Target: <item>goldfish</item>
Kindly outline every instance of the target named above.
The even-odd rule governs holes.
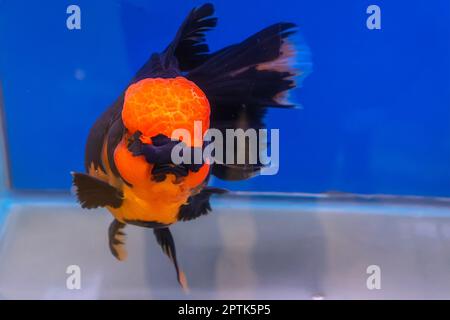
[[[253,163],[235,163],[207,161],[203,160],[199,163],[174,163],[172,151],[182,142],[186,150],[203,150],[207,144],[203,138],[210,128],[224,132],[228,129],[265,129],[264,118],[268,108],[292,108],[296,105],[287,101],[287,93],[296,86],[295,78],[301,71],[294,67],[297,51],[290,37],[297,31],[294,23],[277,23],[260,31],[241,42],[211,53],[204,36],[218,24],[213,5],[208,3],[193,9],[184,20],[174,38],[163,52],[152,54],[112,105],[99,117],[90,130],[85,149],[85,173],[72,172],[75,193],[82,208],[89,209],[104,207],[112,214],[113,218],[108,230],[110,251],[119,261],[127,258],[124,229],[128,224],[152,229],[159,245],[174,265],[177,280],[183,288],[188,289],[186,277],[178,264],[174,240],[169,227],[177,222],[194,220],[211,212],[210,196],[224,194],[226,190],[209,186],[211,176],[226,180],[236,181],[248,179],[259,174],[264,166],[261,162]],[[173,138],[173,132],[181,128],[194,135],[196,121],[201,124],[200,138],[190,141]]]

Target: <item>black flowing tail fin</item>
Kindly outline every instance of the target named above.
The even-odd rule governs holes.
[[[268,107],[287,108],[295,107],[287,99],[287,92],[296,86],[295,80],[296,76],[303,76],[309,71],[310,65],[307,47],[301,47],[305,54],[303,61],[298,61],[296,56],[298,52],[289,37],[295,33],[295,25],[291,23],[278,23],[259,32],[238,44],[227,47],[213,54],[201,65],[187,74],[187,78],[196,83],[206,93],[211,105],[211,128],[215,128],[225,132],[226,129],[260,129],[266,127],[263,120]],[[258,160],[258,163],[233,164],[217,163],[213,166],[213,174],[220,178],[228,180],[243,180],[258,174],[263,165]],[[247,158],[250,151],[247,143],[245,153]],[[296,69],[297,62],[301,66],[301,70]]]

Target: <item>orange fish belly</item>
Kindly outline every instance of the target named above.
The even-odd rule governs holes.
[[[192,172],[180,182],[175,183],[176,175],[168,174],[165,180],[161,182],[156,182],[151,179],[151,172],[153,165],[146,162],[145,157],[141,156],[135,157],[128,150],[123,140],[117,147],[114,154],[114,158],[115,164],[123,179],[133,186],[129,186],[120,179],[115,178],[109,179],[109,183],[122,191],[124,195],[123,205],[119,208],[115,208],[107,207],[116,219],[122,222],[137,220],[137,221],[156,222],[167,224],[171,224],[177,221],[180,206],[187,203],[189,197],[200,190],[209,172],[209,166],[205,164],[197,173]],[[108,176],[112,176],[111,172]]]

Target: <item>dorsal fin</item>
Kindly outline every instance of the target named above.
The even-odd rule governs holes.
[[[217,18],[210,17],[214,14],[214,6],[210,2],[192,10],[181,25],[174,39],[161,54],[153,54],[141,69],[137,73],[131,83],[150,77],[175,77],[181,72],[185,72],[193,69],[205,62],[210,57],[209,52],[209,48],[205,41],[205,33],[215,27],[217,23]]]
[[[178,62],[178,66],[181,71],[188,71],[204,63],[209,57],[209,48],[205,41],[205,32],[206,32],[214,28],[217,24],[217,18],[210,17],[214,14],[214,7],[210,2],[192,10],[179,29],[174,39],[165,52],[167,55],[173,53]]]

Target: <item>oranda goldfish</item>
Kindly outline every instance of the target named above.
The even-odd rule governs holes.
[[[152,228],[159,244],[174,264],[179,282],[183,287],[187,287],[185,276],[178,266],[174,242],[169,226],[177,222],[195,219],[208,213],[211,209],[209,201],[212,194],[222,194],[224,190],[207,186],[210,175],[227,180],[243,180],[258,174],[263,165],[259,163],[230,164],[224,163],[174,164],[171,158],[171,151],[178,142],[171,139],[171,133],[181,127],[192,133],[194,120],[202,124],[202,135],[209,127],[221,130],[241,128],[245,130],[264,128],[263,118],[268,107],[289,108],[294,106],[285,100],[285,93],[296,86],[293,78],[300,72],[292,67],[296,51],[290,39],[295,30],[295,25],[291,23],[278,23],[268,27],[241,42],[211,53],[205,41],[205,33],[216,26],[213,4],[206,4],[192,10],[179,29],[174,39],[162,53],[154,53],[137,73],[126,89],[118,98],[99,118],[90,130],[85,151],[85,167],[87,174],[73,173],[73,182],[79,202],[83,208],[105,207],[111,212],[114,218],[109,228],[109,243],[112,254],[121,261],[126,258],[124,227],[128,224]],[[188,148],[204,148],[204,142],[189,142]]]

